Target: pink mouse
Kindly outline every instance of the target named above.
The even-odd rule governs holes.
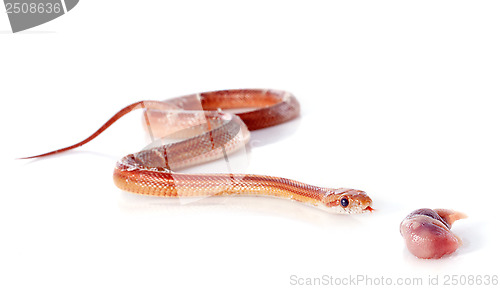
[[[428,259],[438,259],[445,255],[455,252],[462,243],[459,237],[458,237],[450,231],[451,225],[457,220],[468,217],[465,214],[451,210],[443,209],[436,209],[434,210],[425,208],[416,210],[409,214],[402,222],[400,226],[400,232],[405,240],[408,250],[414,255],[419,258]]]

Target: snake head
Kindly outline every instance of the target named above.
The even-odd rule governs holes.
[[[372,201],[370,197],[363,191],[352,189],[344,188],[340,188],[329,191],[324,197],[322,201],[327,210],[335,210],[336,213],[342,213],[347,214],[368,212],[374,211],[371,207]]]

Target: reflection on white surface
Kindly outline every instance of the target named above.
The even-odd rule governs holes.
[[[320,226],[324,227],[337,226],[349,226],[361,223],[358,218],[363,218],[370,213],[357,216],[337,215],[329,213],[311,206],[290,200],[269,197],[251,196],[206,197],[200,198],[163,198],[159,197],[135,195],[130,193],[123,192],[120,200],[119,207],[126,212],[131,214],[154,212],[161,215],[177,214],[185,214],[183,213],[199,214],[202,219],[204,214],[209,214],[215,212],[226,212],[230,214],[237,214],[274,217],[284,218],[306,223],[313,226]]]
[[[301,118],[299,115],[299,117],[286,123],[252,132],[250,141],[248,146],[255,147],[259,147],[264,146],[281,141],[285,140],[296,132],[300,128]]]

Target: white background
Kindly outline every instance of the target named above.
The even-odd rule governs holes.
[[[0,288],[203,288],[291,288],[291,274],[303,278],[329,275],[342,278],[365,274],[372,278],[422,278],[425,285],[429,276],[438,276],[441,285],[447,274],[499,275],[498,221],[500,142],[499,132],[500,60],[500,4],[494,1],[275,1],[96,1],[84,0],[65,16],[22,33],[11,34],[6,14],[0,14],[0,94],[2,98],[1,128],[0,255]],[[286,177],[317,185],[363,189],[373,198],[376,213],[354,216],[335,216],[291,201],[257,198],[210,198],[191,203],[138,196],[119,191],[112,182],[113,164],[125,154],[140,150],[145,144],[139,114],[127,116],[93,142],[71,153],[35,161],[21,161],[14,158],[37,154],[75,143],[86,137],[123,106],[142,99],[159,100],[196,92],[234,88],[271,88],[288,90],[296,95],[302,106],[301,118],[291,123],[255,133],[247,154],[231,163],[247,172]],[[449,208],[465,212],[470,218],[457,222],[452,229],[465,243],[454,255],[438,260],[418,260],[407,252],[399,232],[399,222],[411,211],[420,207]]]

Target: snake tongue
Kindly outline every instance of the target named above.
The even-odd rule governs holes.
[[[375,210],[369,206],[368,206],[363,210],[368,210],[368,211],[372,212]]]

